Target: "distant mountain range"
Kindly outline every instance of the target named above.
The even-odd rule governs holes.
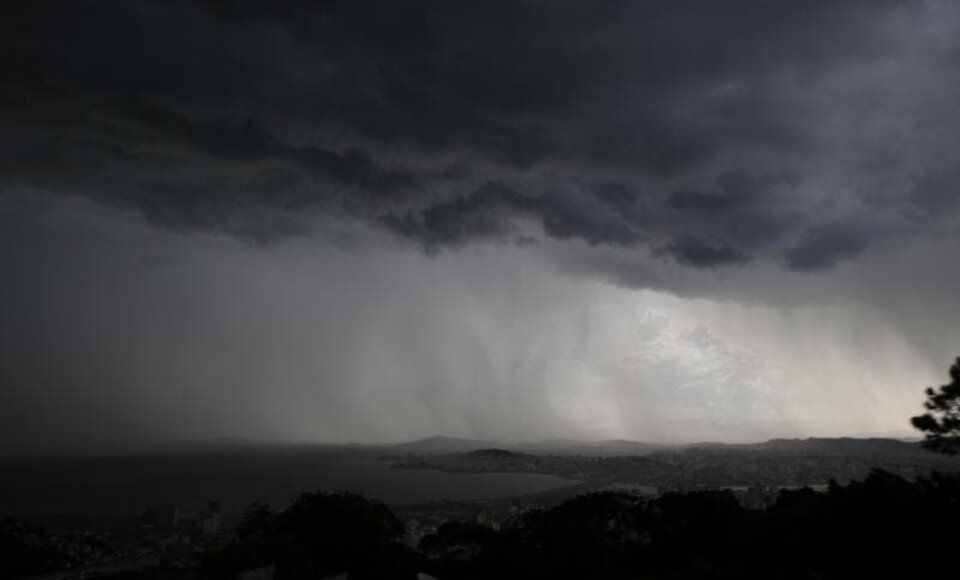
[[[441,436],[432,436],[422,439],[405,443],[397,444],[396,447],[411,453],[450,453],[467,452],[479,449],[492,448],[503,448],[508,446],[503,443],[491,441],[457,438]]]
[[[515,452],[542,455],[585,455],[604,457],[647,455],[661,451],[776,451],[794,453],[838,454],[863,453],[911,453],[917,451],[917,442],[898,439],[875,437],[861,439],[852,437],[816,437],[805,439],[774,439],[758,443],[723,443],[707,442],[673,445],[616,439],[600,441],[580,441],[573,439],[553,439],[520,443],[508,443],[478,439],[464,439],[453,437],[434,436],[395,445],[395,449],[411,454],[441,454],[460,453],[488,449],[502,449]]]
[[[787,453],[812,453],[833,455],[875,453],[907,453],[919,451],[919,441],[884,437],[857,438],[853,437],[793,439],[772,439],[764,442],[742,443],[702,442],[684,444],[668,444],[616,439],[589,441],[561,438],[514,443],[499,441],[437,436],[397,444],[277,442],[224,438],[136,447],[125,451],[106,450],[77,457],[110,457],[218,455],[225,454],[268,454],[299,452],[382,456],[387,455],[442,455],[466,453],[477,450],[500,449],[523,454],[605,457],[645,456],[662,452],[776,451]],[[36,457],[59,457],[62,455],[44,455]],[[68,452],[61,457],[73,457]],[[12,459],[20,456],[1,458]]]
[[[645,455],[653,452],[670,448],[671,446],[618,439],[599,441],[584,441],[569,439],[554,439],[539,441],[515,443],[435,436],[396,445],[397,448],[407,453],[424,454],[437,454],[458,453],[495,448],[519,452],[539,454],[611,456],[630,455]]]
[[[659,444],[619,439],[596,441],[585,441],[569,439],[553,439],[535,442],[507,443],[494,441],[435,436],[396,445],[396,449],[412,454],[441,454],[464,453],[477,450],[498,449],[544,455],[585,455],[602,457],[647,455],[661,451],[699,450],[708,451],[737,450],[774,451],[797,453],[837,454],[864,453],[904,453],[915,452],[918,446],[916,442],[890,438],[852,438],[848,437],[832,438],[776,439],[755,443],[728,443],[706,442],[678,445]]]
[[[888,454],[905,453],[914,453],[918,451],[919,443],[887,438],[856,438],[842,437],[837,438],[777,439],[773,439],[765,442],[749,444],[702,444],[686,446],[693,449],[725,449],[767,451],[791,453],[807,453],[844,455],[878,453]]]

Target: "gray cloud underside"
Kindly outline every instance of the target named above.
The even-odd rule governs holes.
[[[624,283],[669,286],[671,293],[620,287],[589,277],[559,272],[547,257],[555,248],[532,244],[507,251],[492,244],[424,259],[414,247],[336,246],[308,237],[291,237],[256,249],[234,238],[159,229],[130,218],[130,212],[76,197],[21,192],[0,200],[0,455],[127,450],[142,445],[222,437],[278,441],[402,441],[438,433],[501,440],[533,440],[552,437],[627,438],[656,441],[757,440],[772,437],[904,432],[922,404],[923,387],[939,384],[958,350],[960,272],[949,262],[960,250],[960,239],[932,240],[847,261],[816,276],[780,270],[774,263],[739,269],[695,269],[650,255],[645,278]],[[590,245],[572,245],[562,257],[609,272],[623,270],[623,264],[598,264]],[[702,299],[706,287],[729,300]]]
[[[373,226],[434,251],[486,240],[517,242],[562,240],[582,245],[598,266],[616,269],[620,252],[630,250],[698,269],[767,261],[798,270],[822,270],[882,243],[954,229],[958,212],[960,60],[959,8],[949,3],[851,0],[701,2],[172,2],[22,2],[2,8],[0,186],[41,188],[132,207],[159,224],[268,239],[309,231],[318,218]]]

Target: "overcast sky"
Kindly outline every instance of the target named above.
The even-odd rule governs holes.
[[[655,441],[756,440],[772,437],[909,433],[908,417],[920,413],[924,387],[943,383],[960,342],[960,4],[946,1],[839,0],[538,1],[122,1],[4,2],[0,17],[0,454],[87,452],[218,437],[279,441],[400,441],[434,434],[504,440],[629,438]]]

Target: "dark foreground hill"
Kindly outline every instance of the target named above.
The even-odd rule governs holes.
[[[862,481],[830,486],[821,493],[806,489],[781,491],[773,503],[761,509],[746,509],[730,491],[671,492],[652,498],[612,492],[581,495],[552,508],[525,510],[495,524],[486,518],[448,520],[416,543],[404,542],[407,525],[384,504],[352,494],[307,493],[280,512],[262,505],[252,508],[231,536],[216,543],[199,544],[175,561],[164,552],[151,567],[125,573],[124,578],[180,578],[224,580],[242,577],[270,577],[276,580],[305,580],[348,572],[349,578],[413,580],[425,572],[440,580],[507,579],[756,579],[955,578],[955,527],[960,519],[960,477],[936,475],[911,481],[884,471],[874,471]],[[0,518],[0,577],[16,577],[60,570],[54,577],[84,577],[83,570],[71,567],[78,556],[71,548],[78,541],[32,529],[13,520]]]

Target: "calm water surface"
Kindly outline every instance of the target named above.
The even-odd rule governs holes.
[[[135,514],[169,503],[188,510],[198,508],[210,500],[220,500],[226,512],[237,512],[257,500],[282,508],[302,492],[310,490],[353,491],[394,504],[414,503],[441,500],[487,499],[539,493],[577,482],[541,474],[448,474],[431,470],[404,470],[391,468],[392,461],[362,455],[302,453],[255,453],[183,457],[121,458],[85,460],[0,461],[0,514],[19,515],[82,514],[88,515]]]

